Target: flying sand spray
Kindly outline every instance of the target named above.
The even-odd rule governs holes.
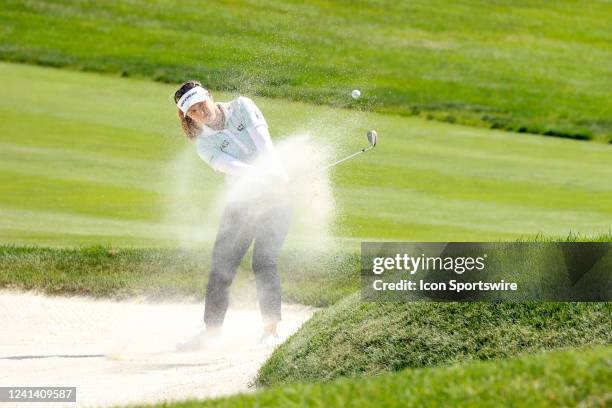
[[[334,143],[327,137],[323,140],[311,137],[312,122],[309,127],[310,131],[291,135],[275,143],[277,152],[290,177],[290,189],[294,212],[291,231],[284,247],[297,248],[302,251],[321,250],[329,251],[337,244],[332,232],[336,218],[336,207],[328,170],[374,148],[377,143],[377,133],[373,130],[366,132],[368,145],[355,153],[329,164],[335,155]],[[181,248],[196,248],[213,243],[216,234],[215,221],[230,196],[238,197],[251,195],[256,184],[247,181],[217,185],[214,173],[202,174],[202,164],[188,146],[169,167],[170,189],[168,196],[174,198],[169,203],[167,222],[172,223]],[[239,338],[244,343],[246,339],[257,338],[260,316],[250,306],[248,310],[243,311],[238,320],[231,318],[224,327],[225,334]],[[106,356],[112,358],[130,357],[132,347],[125,347],[118,347]],[[267,167],[266,157],[255,163],[263,168]],[[151,349],[170,351],[171,347],[158,347],[151,344]],[[251,330],[245,330],[244,321],[254,323]],[[228,343],[225,348],[233,350],[241,348]],[[339,127],[339,132],[331,132],[339,136],[346,127]],[[197,315],[191,323],[197,324],[201,320]],[[188,329],[189,325],[183,321],[180,328]],[[329,132],[329,123],[325,121],[325,133]],[[195,314],[201,313],[198,305]],[[336,139],[341,143],[346,139]],[[249,299],[242,299],[242,304]],[[143,343],[137,348],[142,349]]]

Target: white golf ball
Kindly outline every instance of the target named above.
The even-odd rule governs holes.
[[[361,96],[361,92],[357,89],[356,89],[351,92],[351,95],[353,99],[357,99]]]

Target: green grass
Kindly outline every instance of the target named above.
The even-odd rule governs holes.
[[[180,249],[122,248],[98,246],[75,248],[60,248],[29,246],[0,245],[0,288],[41,291],[48,294],[73,294],[120,299],[134,296],[146,297],[151,300],[162,299],[201,300],[206,286],[210,268],[211,248]],[[360,253],[340,250],[312,249],[305,250],[289,249],[281,253],[278,266],[283,287],[283,296],[286,301],[306,304],[320,307],[329,306],[360,289]],[[566,267],[562,264],[551,262],[550,267],[541,260],[554,260],[554,254],[534,248],[530,254],[529,260],[523,263],[512,260],[513,270],[500,277],[529,287],[540,278],[547,283],[539,287],[541,297],[572,299],[572,292],[566,292],[569,284],[560,276],[551,280],[549,274]],[[254,280],[248,253],[240,266],[232,291],[241,298],[255,295]],[[611,242],[612,238],[609,234],[594,237],[572,236],[555,241],[590,241]],[[610,261],[609,256],[606,261],[600,262],[593,272],[605,273],[605,263]],[[535,237],[534,242],[544,241],[539,237]],[[539,271],[539,275],[533,274],[533,270]],[[511,251],[507,256],[516,256]]]
[[[597,347],[590,349],[564,350],[503,360],[472,362],[445,367],[405,370],[398,373],[358,379],[339,379],[329,383],[293,384],[270,388],[253,394],[237,395],[219,399],[162,404],[157,406],[177,408],[206,407],[363,407],[489,407],[496,406],[519,407],[565,407],[574,406],[597,407],[609,406],[612,399],[609,386],[612,379],[612,347]]]
[[[215,236],[220,208],[214,205],[215,194],[223,184],[223,175],[213,173],[182,138],[171,98],[174,86],[152,82],[12,64],[0,63],[0,75],[3,79],[3,96],[0,100],[0,244],[72,246],[89,245],[173,247],[177,245],[208,246]],[[261,98],[255,98],[267,117],[276,141],[307,132],[314,141],[330,143],[338,157],[362,147],[364,129],[378,129],[381,141],[375,150],[337,168],[332,175],[338,219],[331,232],[353,252],[361,239],[457,241],[513,240],[520,237],[545,236],[564,236],[573,231],[590,236],[609,232],[612,227],[612,150],[609,145],[551,138],[541,138],[381,114],[342,110]],[[288,239],[289,246],[298,242],[309,217],[298,213]]]
[[[448,302],[374,303],[361,302],[359,295],[353,295],[331,307],[319,312],[303,325],[300,330],[279,347],[261,368],[257,378],[258,384],[268,386],[296,382],[326,381],[344,376],[370,376],[403,369],[444,365],[473,360],[485,360],[507,358],[523,353],[533,353],[557,348],[607,344],[612,343],[612,303],[582,303],[536,302],[514,303],[468,302],[464,303]]]
[[[203,299],[210,270],[211,250],[148,249],[97,247],[89,247],[74,249],[0,246],[0,288],[41,291],[48,294],[63,295],[80,295],[121,299],[132,297],[145,297],[152,301],[174,299],[199,301]],[[287,251],[279,258],[279,269],[283,286],[283,300],[317,306],[328,306],[359,289],[359,256],[345,253],[324,253]],[[240,267],[232,287],[232,301],[256,301],[255,281],[250,262],[250,256],[247,256]]]
[[[333,2],[225,1],[210,3],[133,0],[129,2],[55,1],[8,1],[0,5],[0,56],[2,60],[116,74],[110,77],[0,62],[3,96],[0,100],[0,287],[95,296],[202,299],[220,209],[215,200],[223,179],[206,168],[180,134],[171,97],[177,82],[196,77],[211,87],[220,100],[241,93],[257,97],[277,141],[308,132],[315,141],[330,143],[338,156],[361,148],[364,129],[377,128],[381,144],[372,152],[332,172],[338,221],[331,226],[335,241],[324,254],[302,247],[309,216],[298,213],[280,262],[285,300],[330,307],[320,312],[275,352],[257,376],[259,385],[282,385],[253,394],[169,406],[493,406],[609,405],[612,368],[612,343],[612,306],[608,303],[424,303],[390,304],[361,303],[354,293],[358,288],[357,242],[366,239],[437,241],[547,239],[578,233],[608,241],[612,223],[612,150],[606,144],[527,136],[500,130],[612,142],[612,65],[611,5],[607,2],[513,2],[387,1]],[[231,290],[243,300],[255,295],[247,257]],[[365,95],[358,102],[347,97],[355,87]],[[560,348],[575,348],[534,355],[514,356]]]
[[[457,123],[577,138],[612,139],[612,122],[608,114],[612,109],[612,32],[609,28],[612,7],[608,1],[560,1],[544,3],[536,1],[451,1],[447,0],[398,2],[385,0],[357,1],[219,1],[203,4],[198,1],[141,0],[102,2],[79,0],[29,1],[5,0],[0,7],[0,59],[151,78],[171,83],[197,77],[216,90],[236,90],[251,94],[424,117]],[[349,98],[350,89],[360,88],[365,96],[358,102]]]

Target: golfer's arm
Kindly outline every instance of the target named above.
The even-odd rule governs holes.
[[[256,170],[255,167],[236,158],[224,152],[217,148],[204,147],[198,146],[197,152],[201,159],[207,163],[213,170],[222,172],[227,174],[239,176]]]
[[[251,99],[245,97],[241,97],[242,112],[245,119],[247,130],[259,153],[268,156],[276,157],[276,152],[270,136],[268,126],[266,120],[261,112]]]
[[[256,145],[259,152],[267,158],[267,163],[272,166],[268,168],[275,176],[280,178],[287,182],[291,180],[276,151],[270,137],[267,125],[264,124],[249,128],[248,130],[253,140],[260,141]]]
[[[270,136],[267,124],[263,123],[264,124],[252,125],[247,128],[250,136],[259,152],[268,156],[276,156],[276,152]]]
[[[249,172],[253,173],[257,172],[255,167],[236,158],[230,155],[220,151],[213,158],[209,164],[215,171],[219,171],[227,174],[239,176],[244,175]]]

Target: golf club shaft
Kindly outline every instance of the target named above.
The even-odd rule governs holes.
[[[361,150],[357,152],[335,162],[330,164],[323,168],[326,170],[341,163],[350,159],[364,152]]]
[[[326,170],[337,165],[354,157],[367,151],[371,149],[372,147],[370,146],[348,156],[335,162],[330,164],[323,168],[323,170]]]

